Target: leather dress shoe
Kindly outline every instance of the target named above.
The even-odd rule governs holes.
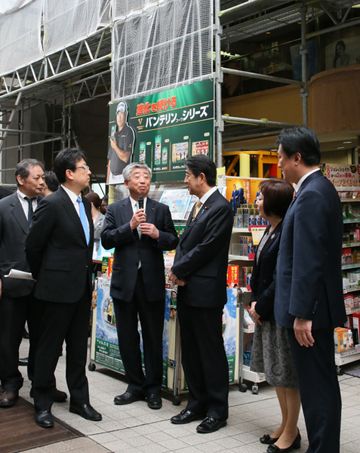
[[[19,358],[18,363],[19,366],[28,366],[28,359],[27,357],[25,358]]]
[[[152,393],[154,394],[149,394],[146,399],[147,399],[147,404],[150,409],[155,409],[153,410],[161,409],[162,405],[162,400],[159,394],[157,393]]]
[[[170,418],[171,423],[176,424],[186,424],[196,420],[201,420],[204,416],[196,412],[192,411],[188,409],[184,409],[178,414]]]
[[[265,434],[259,439],[260,443],[268,445],[274,444],[279,438],[274,438],[269,435],[269,434]]]
[[[226,420],[217,419],[213,417],[207,417],[197,426],[196,431],[199,433],[211,433],[216,431],[223,427],[227,424]]]
[[[301,436],[299,432],[293,442],[289,447],[281,449],[277,445],[273,444],[268,446],[266,453],[284,453],[299,449],[301,448]]]
[[[53,401],[59,403],[61,403],[66,402],[67,398],[67,394],[64,392],[57,389],[55,389],[53,395]],[[30,397],[33,398],[33,390],[31,387],[30,392]]]
[[[101,421],[102,419],[102,415],[95,410],[91,405],[87,403],[79,404],[74,404],[70,403],[70,409],[69,407],[70,412],[75,413],[79,415],[85,419],[93,421]]]
[[[16,390],[3,390],[0,394],[0,407],[5,408],[14,406],[14,405],[18,399],[18,391]]]
[[[35,421],[40,427],[45,428],[52,428],[54,425],[54,420],[52,414],[50,410],[36,410],[35,415]]]
[[[115,396],[114,400],[114,404],[117,405],[123,405],[130,404],[137,401],[144,400],[144,396],[143,395],[139,393],[135,393],[128,391],[126,391],[126,392],[120,395]]]

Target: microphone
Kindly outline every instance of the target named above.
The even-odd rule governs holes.
[[[144,200],[143,198],[139,198],[138,201],[139,210],[140,209],[144,209]]]

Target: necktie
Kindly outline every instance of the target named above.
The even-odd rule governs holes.
[[[194,219],[196,218],[202,206],[202,202],[201,201],[197,201],[195,204],[195,206],[192,217]]]
[[[80,220],[82,225],[86,240],[87,245],[89,244],[90,238],[89,224],[84,205],[81,196],[79,195],[77,199],[77,202],[79,206],[79,210]]]
[[[135,210],[135,212],[139,210],[139,206],[138,202],[135,202],[134,206]],[[141,230],[139,225],[137,228],[137,230],[139,238],[141,238]]]
[[[33,199],[28,197],[25,197],[26,202],[27,200],[28,206],[28,215],[27,219],[29,227],[31,226],[34,212],[33,208],[33,204],[32,203]]]

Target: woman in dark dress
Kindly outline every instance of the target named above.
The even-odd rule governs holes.
[[[295,368],[292,359],[287,334],[287,329],[277,326],[274,317],[274,307],[275,285],[274,275],[281,236],[282,221],[293,198],[293,187],[285,181],[272,179],[264,181],[260,184],[260,192],[256,202],[260,215],[270,222],[258,246],[251,280],[252,300],[249,312],[256,324],[252,349],[251,370],[265,373],[267,382],[275,387],[281,410],[282,418],[281,424],[270,434],[264,434],[260,439],[261,443],[268,444],[267,453],[286,452],[300,448],[301,438],[297,425],[300,408],[300,398]]]

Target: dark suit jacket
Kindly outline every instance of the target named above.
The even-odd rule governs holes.
[[[196,218],[188,223],[187,227],[181,237],[177,250],[172,271],[179,278],[186,281],[186,285],[178,288],[178,300],[191,306],[204,307],[216,307],[223,306],[226,302],[226,278],[228,259],[228,252],[233,223],[233,215],[229,202],[216,190],[206,201],[199,212]]]
[[[138,264],[140,259],[146,296],[148,301],[155,301],[164,300],[165,294],[165,281],[163,251],[175,249],[178,239],[168,206],[147,198],[146,203],[146,209],[147,223],[152,223],[158,228],[160,235],[157,241],[143,234],[140,240],[137,230],[131,230],[130,223],[133,213],[130,199],[126,198],[109,206],[105,217],[101,240],[105,249],[115,248],[113,268],[110,293],[113,298],[128,302],[133,299],[138,270]]]
[[[307,177],[301,186],[296,198],[292,203],[284,219],[277,266],[276,277],[275,315],[278,325],[291,328],[295,317],[312,320],[314,329],[321,328],[329,328],[343,325],[346,319],[343,296],[341,267],[342,235],[343,230],[341,205],[337,192],[331,183],[318,171]]]
[[[274,319],[275,276],[274,275],[276,267],[278,253],[282,228],[282,223],[280,223],[272,233],[264,245],[259,256],[259,260],[255,259],[250,285],[252,290],[252,300],[257,302],[255,309],[258,314],[260,315],[262,320]]]
[[[20,202],[17,193],[14,193],[0,200],[0,273],[3,283],[3,294],[12,297],[21,297],[26,296],[31,293],[34,283],[30,281],[14,279],[3,278],[12,268],[28,272],[30,269],[26,259],[25,250],[25,242],[29,229],[27,220]]]
[[[34,294],[36,298],[51,302],[74,303],[80,300],[86,291],[91,295],[91,280],[93,237],[93,226],[90,203],[85,199],[83,200],[90,227],[90,244],[86,244],[85,236],[79,216],[72,202],[66,192],[60,187],[57,191],[42,200],[34,214],[33,221],[26,243],[26,252],[29,264],[34,277],[37,281]]]

